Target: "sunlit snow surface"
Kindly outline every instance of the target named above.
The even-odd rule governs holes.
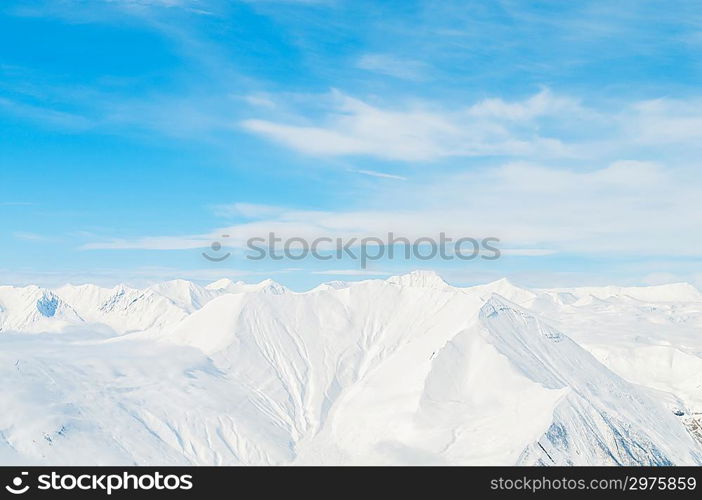
[[[256,285],[221,280],[205,287],[184,281],[172,281],[141,290],[122,286],[109,289],[86,285],[47,290],[36,287],[0,287],[0,464],[605,464],[702,464],[702,294],[685,284],[638,288],[611,287],[538,290],[521,289],[504,280],[470,288],[453,288],[432,273],[416,272],[404,276],[354,283],[336,282],[297,294],[269,280]]]

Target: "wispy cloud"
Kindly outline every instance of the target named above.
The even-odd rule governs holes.
[[[688,145],[698,144],[697,150],[702,146],[702,98],[680,99],[661,98],[659,99],[642,101],[633,104],[628,117],[629,121],[628,132],[631,140],[643,145],[690,144]]]
[[[36,122],[66,130],[77,131],[83,131],[94,126],[94,121],[84,115],[53,109],[49,107],[41,105],[34,105],[15,100],[0,97],[0,108],[16,116]]]
[[[36,204],[32,202],[14,201],[2,201],[1,203],[0,201],[0,206],[4,206],[8,207],[13,206],[32,206]]]
[[[550,249],[526,248],[507,248],[501,250],[501,255],[514,256],[522,256],[533,257],[553,255],[560,252]]]
[[[213,239],[222,238],[219,236],[195,235],[197,236],[175,236],[149,237],[139,238],[134,240],[118,239],[113,239],[97,242],[87,243],[79,247],[83,250],[133,250],[137,249],[156,250],[171,250],[194,249],[206,248],[212,243]]]
[[[567,147],[555,138],[541,136],[535,123],[526,123],[524,120],[558,112],[565,106],[571,111],[571,102],[545,94],[519,105],[512,105],[481,102],[458,110],[442,110],[428,103],[395,109],[381,108],[334,90],[331,96],[331,109],[322,124],[287,124],[266,120],[252,119],[241,122],[244,128],[303,153],[325,156],[366,155],[405,161],[427,161],[452,156],[513,156],[517,155],[562,156],[567,154]],[[509,122],[520,121],[519,128],[511,128]]]
[[[251,220],[216,229],[198,236],[146,238],[138,240],[94,243],[85,247],[93,249],[179,249],[200,248],[227,235],[221,244],[234,248],[245,248],[248,238],[265,237],[272,231],[281,239],[300,237],[309,241],[321,237],[349,239],[368,237],[386,238],[389,232],[412,239],[428,236],[437,237],[441,230],[451,237],[498,237],[507,255],[537,257],[558,253],[621,256],[633,252],[637,255],[702,256],[702,235],[690,227],[690,214],[702,213],[702,199],[697,186],[688,182],[689,169],[670,169],[656,163],[621,161],[591,171],[551,168],[529,163],[508,163],[496,168],[452,175],[431,181],[408,181],[401,186],[392,183],[365,200],[363,209],[301,210],[241,204],[235,205],[234,213],[247,215]]]
[[[281,215],[287,211],[285,208],[276,206],[241,202],[231,204],[219,205],[212,207],[215,215],[223,217],[240,217],[250,219],[264,218]]]
[[[409,59],[405,59],[389,54],[365,54],[357,61],[357,66],[361,69],[386,75],[401,79],[416,81],[424,80],[428,78],[432,68],[427,64],[420,61]]]
[[[355,172],[364,175],[373,177],[398,180],[406,181],[407,177],[391,174],[386,173],[373,170],[362,169],[358,169],[353,171]]]
[[[327,104],[327,114],[313,121],[300,115],[286,121],[251,119],[241,122],[245,129],[304,154],[320,156],[364,156],[409,162],[432,161],[450,157],[512,157],[526,159],[576,159],[592,161],[640,154],[642,148],[650,148],[660,154],[678,158],[682,152],[691,155],[702,151],[702,100],[695,98],[679,100],[665,98],[621,103],[608,109],[584,106],[579,100],[556,94],[547,89],[524,99],[508,101],[501,98],[492,97],[448,109],[438,102],[418,101],[394,107],[371,104],[336,90],[319,100]]]
[[[28,232],[14,232],[12,236],[16,239],[26,241],[43,241],[48,239],[46,235],[36,233]]]
[[[150,9],[179,9],[199,15],[212,15],[212,11],[207,7],[216,3],[208,0],[93,0],[89,1],[83,0],[62,0],[58,2],[49,0],[39,1],[16,7],[11,11],[16,15],[31,16],[52,16],[83,21],[93,21],[107,15],[106,11],[101,13],[100,8],[117,9],[133,15],[146,15]]]

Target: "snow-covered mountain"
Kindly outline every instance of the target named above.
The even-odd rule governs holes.
[[[58,331],[70,324],[83,321],[76,310],[51,291],[34,286],[22,287],[0,286],[0,332],[7,331],[39,332],[44,331]]]
[[[383,280],[329,283],[298,294],[269,280],[256,284],[221,280],[204,287],[180,279],[140,290],[126,287],[67,286],[52,291],[35,288],[0,287],[0,390],[4,411],[0,415],[0,462],[30,464],[546,464],[702,464],[702,295],[690,285],[626,288],[616,287],[527,290],[503,280],[469,288],[452,287],[432,272],[416,272]]]
[[[260,292],[275,294],[279,294],[286,293],[287,289],[283,286],[270,279],[267,279],[255,284],[250,284],[243,281],[234,282],[228,279],[220,279],[206,286],[205,289],[221,293],[239,293],[259,291]]]

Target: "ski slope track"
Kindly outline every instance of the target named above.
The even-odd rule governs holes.
[[[384,280],[327,283],[297,294],[270,280],[255,284],[220,280],[205,286],[178,279],[144,288],[67,285],[56,290],[0,285],[0,464],[51,465],[303,464],[632,465],[702,465],[702,294],[690,285],[532,289],[518,287],[506,280],[465,288],[451,286],[433,272],[418,271]]]

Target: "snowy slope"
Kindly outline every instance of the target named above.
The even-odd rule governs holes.
[[[570,389],[567,396],[554,411],[554,420],[544,437],[521,460],[543,464],[577,464],[666,465],[701,462],[700,448],[674,414],[639,388],[621,378],[605,367],[590,354],[570,339],[523,310],[493,297],[482,309],[481,318],[491,343],[518,366],[527,377],[545,387]]]
[[[0,417],[0,460],[6,463],[199,464],[434,464],[702,464],[702,437],[693,437],[699,421],[702,363],[702,303],[690,287],[525,290],[504,280],[475,287],[455,288],[430,272],[416,272],[383,280],[331,284],[295,294],[270,281],[252,285],[221,280],[205,287],[184,281],[168,282],[140,290],[123,287],[67,286],[52,292],[35,288],[0,287],[0,350],[0,393],[5,411]],[[42,329],[58,333],[31,336],[9,331],[36,332]]]

